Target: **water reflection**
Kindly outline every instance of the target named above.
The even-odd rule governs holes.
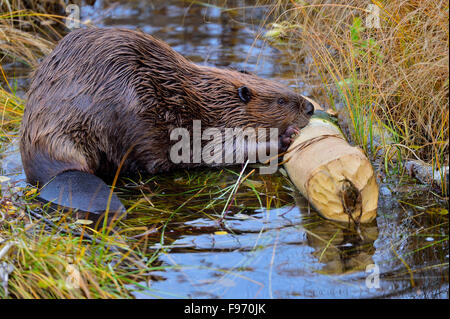
[[[362,230],[367,239],[362,244],[357,236],[354,241],[342,237],[346,230],[342,225],[338,225],[341,234],[335,237],[336,227],[314,214],[305,216],[298,206],[289,206],[271,210],[261,209],[250,215],[236,214],[226,219],[228,233],[219,235],[214,232],[220,229],[214,221],[203,218],[198,218],[184,222],[185,232],[177,230],[176,239],[172,236],[171,246],[160,258],[160,262],[173,268],[154,272],[159,280],[153,281],[147,290],[140,289],[135,292],[136,297],[162,296],[175,292],[172,285],[176,284],[178,297],[251,298],[321,297],[326,298],[363,296],[369,292],[365,286],[364,266],[373,263],[372,256],[374,252],[373,243],[377,235],[375,226]],[[346,283],[342,286],[339,281]]]

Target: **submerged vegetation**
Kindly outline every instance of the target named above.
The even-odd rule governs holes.
[[[430,269],[444,269],[443,280],[448,282],[448,257],[440,256],[448,247],[448,210],[438,201],[441,194],[422,196],[430,187],[412,188],[410,179],[404,175],[403,163],[408,159],[417,158],[440,169],[448,165],[449,116],[448,103],[449,76],[448,65],[448,3],[434,0],[401,2],[397,1],[372,2],[380,12],[380,28],[367,26],[366,17],[370,12],[365,1],[349,1],[344,4],[334,4],[320,0],[310,2],[294,0],[263,3],[269,14],[264,24],[265,39],[291,56],[298,68],[297,73],[305,82],[318,83],[312,96],[338,112],[342,127],[347,129],[348,138],[363,148],[375,163],[380,176],[391,175],[400,186],[395,191],[400,199],[396,205],[405,213],[408,208],[414,211],[402,220],[397,242],[381,242],[382,249],[395,253],[402,268],[396,273],[389,273],[386,277],[407,277],[413,288],[416,284],[415,275]],[[256,175],[251,169],[238,170],[203,170],[186,171],[140,180],[122,180],[116,189],[127,208],[130,218],[118,221],[112,228],[84,219],[77,219],[71,213],[54,211],[33,201],[37,190],[30,186],[10,184],[7,177],[0,176],[0,298],[132,298],[134,289],[151,286],[151,282],[158,279],[151,272],[180,266],[163,264],[158,257],[167,253],[180,235],[235,235],[229,221],[251,219],[253,212],[283,207],[292,203],[292,189],[287,178],[281,174],[269,177]],[[1,5],[0,22],[0,153],[17,135],[25,101],[17,88],[15,75],[8,74],[8,66],[20,63],[32,70],[43,55],[47,54],[64,31],[60,14],[64,13],[62,2],[40,1],[4,0]],[[329,223],[315,217],[306,217],[304,228],[309,241],[321,243],[313,254],[322,262],[327,259],[334,264],[344,249],[339,245],[354,235],[342,226],[332,224],[333,233],[328,232]],[[365,254],[371,256],[377,231],[372,231],[372,242],[345,249],[346,255]],[[379,231],[395,234],[397,217],[392,213],[382,216],[385,222]],[[411,258],[424,251],[433,257],[431,265],[410,266]],[[188,225],[193,215],[211,222],[202,228]],[[248,250],[253,253],[258,251],[262,228],[256,231],[257,239]],[[406,223],[418,226],[416,233],[404,233]],[[435,241],[415,246],[411,243],[435,236]],[[366,263],[359,260],[353,270],[364,270]],[[407,254],[396,255],[401,246],[407,246]],[[241,270],[232,268],[221,271],[226,274]],[[211,3],[194,2],[207,8]],[[271,275],[274,254],[269,269]]]

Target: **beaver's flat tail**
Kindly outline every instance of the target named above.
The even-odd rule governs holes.
[[[108,220],[115,218],[122,217],[126,214],[126,209],[115,194],[111,194],[111,190],[100,178],[88,173],[74,170],[75,171],[66,171],[59,174],[53,178],[41,188],[38,198],[46,202],[50,202],[55,206],[62,209],[75,211],[86,214],[91,214],[103,216],[108,212]]]

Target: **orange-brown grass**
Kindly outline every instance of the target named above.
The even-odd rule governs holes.
[[[367,149],[373,147],[372,140],[376,124],[383,126],[392,135],[390,141],[382,140],[381,149],[398,149],[398,154],[407,157],[417,157],[438,167],[448,164],[449,124],[448,94],[449,86],[449,9],[447,1],[430,0],[418,1],[372,1],[380,10],[380,28],[372,28],[365,25],[369,9],[367,1],[354,0],[345,2],[320,0],[308,1],[277,1],[270,9],[275,22],[267,35],[283,44],[300,66],[305,63],[304,57],[310,57],[312,62],[308,66],[307,73],[301,75],[319,78],[322,83],[322,103],[335,107],[338,100],[343,103],[354,141]]]
[[[45,14],[26,10],[2,11],[0,13],[0,64],[3,65],[10,62],[21,62],[29,66],[34,67],[38,64],[38,59],[44,55],[49,54],[54,45],[55,40],[60,37],[60,33],[54,26],[62,25],[62,21],[60,16],[49,14]]]
[[[31,11],[25,8],[23,1],[10,0],[6,0],[1,2],[0,21],[0,137],[2,141],[8,140],[17,132],[23,112],[24,101],[18,97],[14,86],[7,78],[4,66],[9,64],[18,62],[30,67],[30,72],[37,66],[41,57],[49,53],[53,47],[56,39],[61,36],[56,27],[62,25],[62,17],[56,15]],[[39,2],[30,2],[28,8],[31,4],[43,12],[44,8],[39,7]]]

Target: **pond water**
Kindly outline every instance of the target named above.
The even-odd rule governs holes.
[[[363,240],[345,224],[328,221],[320,217],[296,191],[282,172],[272,175],[253,174],[241,185],[232,199],[224,219],[219,220],[240,171],[239,167],[233,170],[209,169],[176,172],[139,181],[125,181],[120,195],[130,212],[126,225],[156,227],[154,232],[135,245],[148,258],[157,253],[154,264],[161,268],[143,276],[141,285],[128,287],[136,298],[361,298],[384,297],[407,298],[448,298],[448,247],[448,215],[441,215],[438,203],[428,201],[428,189],[394,181],[386,182],[380,181],[380,197],[377,221],[362,227]],[[267,12],[266,7],[250,8],[250,2],[227,1],[227,10],[211,1],[205,3],[172,1],[112,1],[98,1],[92,6],[81,7],[82,20],[89,19],[99,26],[139,29],[163,39],[176,50],[197,63],[248,70],[264,77],[282,81],[306,95],[315,89],[302,81],[302,76],[295,73],[298,69],[284,53],[255,38],[263,31],[259,27]],[[24,179],[16,144],[7,147],[2,156],[2,175],[9,175],[19,182]],[[139,237],[139,232],[128,234]]]

